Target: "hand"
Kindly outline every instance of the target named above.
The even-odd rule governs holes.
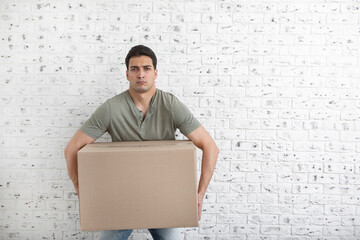
[[[74,183],[74,186],[77,193],[79,199],[79,187],[78,183]]]
[[[202,210],[202,206],[204,195],[205,194],[198,193],[198,221],[200,221],[201,217]]]

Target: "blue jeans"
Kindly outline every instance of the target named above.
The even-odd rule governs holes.
[[[179,228],[160,228],[158,229],[148,229],[154,240],[180,240],[181,233],[181,229]],[[129,229],[130,230],[115,230],[101,231],[100,240],[127,240],[128,238],[131,234],[133,230]]]

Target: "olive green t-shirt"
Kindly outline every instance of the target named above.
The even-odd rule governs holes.
[[[128,90],[123,92],[116,96],[107,100],[106,102],[99,106],[91,116],[80,128],[82,132],[95,139],[99,138],[107,131],[110,135],[113,142],[124,141],[164,140],[175,140],[175,131],[178,128],[182,134],[187,135],[200,126],[200,122],[192,115],[188,108],[173,95],[165,92],[157,88],[156,91],[150,102],[145,118],[143,118],[143,113],[135,105],[130,95]]]

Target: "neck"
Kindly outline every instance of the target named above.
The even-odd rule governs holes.
[[[144,93],[140,93],[136,92],[130,88],[129,89],[129,93],[136,107],[143,112],[144,116],[145,116],[147,110],[150,104],[150,102],[156,91],[156,89],[155,87]]]

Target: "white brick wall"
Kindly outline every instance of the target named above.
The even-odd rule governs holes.
[[[61,0],[1,0],[0,6],[0,239],[98,239],[99,232],[79,232],[78,200],[68,176],[63,151],[68,140],[96,108],[108,98],[127,89],[124,58],[130,47],[139,44],[149,45],[157,54],[159,74],[157,84],[159,88],[173,93],[183,100],[214,137],[221,149],[217,167],[205,199],[202,219],[199,228],[183,230],[183,239],[223,240],[228,239],[253,240],[360,240],[360,146],[357,142],[360,138],[360,48],[360,2],[355,0],[221,0],[197,1],[177,0],[147,1]],[[150,239],[149,233],[144,230],[133,231],[132,239]],[[104,136],[100,141],[109,141],[109,136]]]

